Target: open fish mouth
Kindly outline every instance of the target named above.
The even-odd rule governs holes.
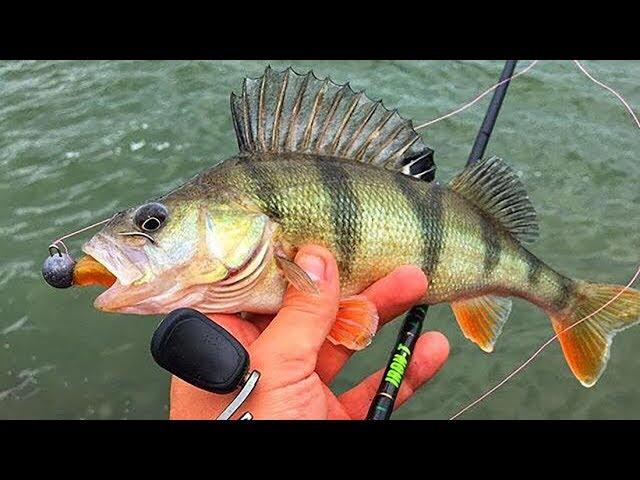
[[[116,277],[116,279],[124,285],[129,285],[139,279],[143,276],[143,271],[136,265],[135,258],[129,258],[134,251],[128,252],[123,252],[120,247],[113,242],[107,237],[102,234],[98,234],[83,246],[82,250],[100,264],[107,270]],[[139,252],[139,261],[146,259],[145,253]]]
[[[74,271],[74,283],[81,285],[99,284],[108,288],[94,300],[94,305],[97,309],[107,311],[118,311],[136,299],[132,297],[141,297],[141,288],[132,284],[143,277],[143,271],[136,265],[134,261],[106,236],[98,234],[82,247],[83,252],[89,255],[78,262]],[[145,292],[145,296],[149,293]]]

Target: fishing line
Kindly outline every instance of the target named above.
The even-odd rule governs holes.
[[[636,273],[625,287],[611,299],[595,311],[564,329],[557,333],[548,340],[525,361],[499,383],[495,386],[459,411],[448,420],[454,420],[474,406],[481,402],[505,384],[534,360],[542,351],[562,334],[578,325],[597,314],[621,296],[624,292],[630,288],[640,275],[640,266],[639,265]],[[609,86],[599,81],[589,73],[583,65],[577,60],[573,60],[581,72],[585,74],[590,80],[608,91],[618,98],[632,117],[636,125],[640,128],[640,121],[631,107],[621,94]]]
[[[608,91],[614,95],[620,100],[632,117],[639,129],[640,127],[640,121],[634,112],[632,108],[624,98],[616,91],[612,88],[605,84],[599,81],[590,74],[578,60],[572,60],[584,74],[591,80],[595,83]]]
[[[492,92],[503,84],[524,74],[534,67],[539,61],[535,60],[521,71],[497,83],[474,98],[469,102],[458,108],[444,115],[424,123],[414,128],[416,131],[431,125],[462,112],[476,103],[487,95]]]
[[[58,255],[62,255],[60,249],[58,245],[61,245],[64,249],[66,254],[70,254],[67,247],[63,240],[99,226],[104,224],[110,221],[113,217],[113,216],[106,219],[83,228],[63,236],[51,243],[48,248],[50,255],[53,255],[52,250],[55,250]]]

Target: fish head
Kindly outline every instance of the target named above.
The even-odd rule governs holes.
[[[83,251],[115,277],[113,284],[95,300],[94,305],[98,310],[126,313],[151,314],[166,313],[176,308],[191,306],[195,308],[205,300],[212,285],[223,284],[240,275],[247,276],[247,267],[256,268],[256,257],[260,256],[260,265],[269,248],[272,229],[268,216],[255,211],[250,211],[234,203],[217,202],[204,198],[194,198],[188,195],[170,195],[161,199],[128,209],[117,214],[91,239],[83,247]]]

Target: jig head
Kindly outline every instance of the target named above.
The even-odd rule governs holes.
[[[102,221],[63,236],[56,240],[48,246],[49,257],[45,259],[42,269],[42,275],[46,282],[53,287],[62,289],[71,287],[74,282],[74,271],[76,264],[75,259],[70,255],[67,247],[64,242],[65,239],[109,222],[113,216]],[[64,248],[64,252],[60,249]]]

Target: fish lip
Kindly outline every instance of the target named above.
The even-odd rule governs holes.
[[[119,311],[121,307],[115,301],[118,297],[121,292],[123,291],[124,287],[120,281],[116,280],[112,286],[108,288],[94,299],[94,307],[99,310],[109,312],[115,312]]]

